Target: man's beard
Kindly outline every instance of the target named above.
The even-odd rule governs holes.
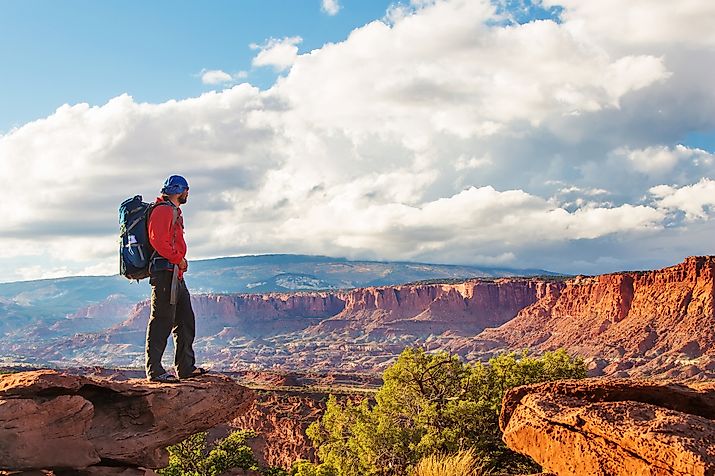
[[[179,203],[181,204],[185,204],[187,202],[188,196],[186,195],[180,195],[178,198]]]

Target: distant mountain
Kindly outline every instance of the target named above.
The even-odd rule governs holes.
[[[438,279],[465,279],[475,277],[493,277],[551,275],[556,274],[545,270],[434,264],[405,262],[353,261],[342,258],[334,258],[323,256],[277,254],[213,259],[191,262],[187,282],[192,290],[204,293],[285,292],[303,290],[329,290],[402,284],[416,281]]]
[[[441,279],[463,279],[478,277],[553,275],[552,272],[535,269],[522,269],[398,262],[358,261],[320,256],[276,254],[225,258],[191,261],[186,283],[193,293],[236,293],[285,292],[305,290],[331,290],[373,286],[402,284],[415,281]],[[149,296],[148,279],[137,283],[116,275],[107,276],[71,277],[7,283],[0,283],[0,311],[4,316],[4,306],[16,306],[20,309],[29,310],[31,314],[60,317],[74,313],[86,306],[98,303],[112,296],[113,300],[134,303]]]
[[[186,283],[194,294],[261,293],[351,289],[361,287],[393,285],[429,280],[461,280],[477,277],[494,277],[551,275],[555,273],[536,269],[521,269],[400,262],[358,261],[320,256],[275,254],[191,261]],[[149,297],[150,289],[147,279],[138,283],[116,276],[71,277],[8,283],[0,283],[0,347],[17,349],[12,358],[22,358],[31,347],[49,345],[54,339],[72,336],[77,333],[97,332],[118,324],[125,320],[136,303]]]

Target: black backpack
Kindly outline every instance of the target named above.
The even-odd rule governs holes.
[[[120,274],[131,280],[140,280],[150,276],[150,261],[155,257],[156,253],[149,242],[148,231],[148,223],[150,214],[156,206],[163,205],[172,206],[168,203],[162,201],[156,204],[143,202],[141,195],[137,195],[122,202],[119,208],[120,240],[119,259]],[[172,224],[176,222],[178,213],[174,207],[174,215]]]

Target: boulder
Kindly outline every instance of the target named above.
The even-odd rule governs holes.
[[[711,384],[695,387],[651,381],[637,381],[626,379],[588,379],[577,381],[564,381],[519,387],[508,391],[503,401],[500,423],[507,446],[534,459],[544,470],[559,475],[692,475],[715,475],[715,392]]]
[[[141,379],[118,381],[107,378],[78,376],[49,370],[0,375],[0,470],[84,470],[84,474],[103,474],[124,467],[130,472],[121,474],[138,474],[145,468],[159,468],[168,464],[167,446],[180,442],[190,435],[228,421],[247,410],[254,398],[253,392],[225,376],[211,374],[195,380],[186,380],[174,385],[154,383]]]

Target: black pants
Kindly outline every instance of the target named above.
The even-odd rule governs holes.
[[[195,357],[193,349],[193,343],[195,336],[195,317],[191,304],[189,292],[183,279],[179,280],[177,300],[176,305],[170,305],[172,272],[168,271],[158,271],[150,276],[150,283],[152,287],[151,302],[151,313],[147,328],[146,345],[146,373],[149,378],[158,377],[166,372],[162,365],[161,361],[166,347],[169,334],[173,334],[175,353],[174,362],[179,378],[186,377],[195,370]]]

